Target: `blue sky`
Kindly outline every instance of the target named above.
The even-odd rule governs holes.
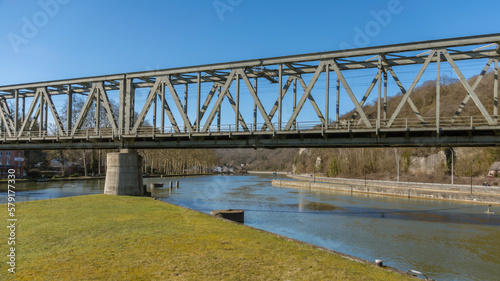
[[[415,0],[349,1],[311,1],[218,0],[150,1],[44,0],[36,1],[0,0],[0,85],[4,85],[157,69],[324,51],[337,50],[345,46],[362,47],[495,33],[500,32],[498,25],[500,1],[478,1],[474,2],[462,0],[446,1]],[[381,11],[391,11],[390,18],[381,27],[362,42],[356,40],[357,30],[363,30]]]

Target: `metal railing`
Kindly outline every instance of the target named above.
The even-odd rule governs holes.
[[[483,116],[460,116],[456,117],[443,117],[439,119],[439,126],[435,117],[431,118],[426,118],[422,120],[417,118],[403,118],[395,119],[391,126],[387,127],[387,120],[368,119],[368,124],[370,124],[371,128],[360,119],[343,119],[329,123],[328,125],[317,121],[302,121],[293,123],[289,130],[285,130],[286,123],[282,122],[281,126],[276,122],[271,124],[272,127],[265,123],[251,123],[243,125],[228,124],[212,125],[208,127],[206,131],[202,131],[202,125],[199,129],[194,126],[192,131],[187,130],[187,128],[182,126],[175,127],[171,126],[160,127],[146,126],[139,127],[136,131],[127,133],[111,127],[93,128],[78,129],[73,133],[67,134],[65,130],[64,132],[42,130],[24,131],[20,134],[11,133],[11,136],[5,131],[0,132],[0,139],[49,138],[93,138],[97,137],[104,138],[118,138],[122,136],[161,136],[222,133],[261,133],[294,132],[298,133],[311,132],[320,132],[351,131],[349,132],[372,130],[398,130],[427,129],[431,130],[448,129],[467,130],[467,129],[495,127],[499,126],[494,117],[496,125],[490,125]]]

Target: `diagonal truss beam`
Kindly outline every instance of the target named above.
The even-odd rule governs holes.
[[[407,91],[394,71],[391,66],[387,66],[386,69],[386,71],[390,72],[391,75],[400,89],[404,96],[405,94],[406,96]],[[420,112],[410,97],[408,95],[407,101],[412,110],[415,114],[421,123],[425,125],[427,124],[423,118]]]
[[[266,112],[255,90],[255,89],[249,80],[245,72],[246,71],[240,70],[238,71],[241,76],[246,84],[248,89],[254,100],[254,101],[258,108],[268,128],[269,128],[274,131],[274,128],[271,122],[269,117]]]
[[[187,115],[176,91],[172,83],[170,76],[166,78],[166,84],[171,94],[177,107],[178,111],[182,118],[184,123],[184,127],[186,127],[189,132],[194,132],[190,121]]]
[[[5,110],[4,107],[4,103],[5,103],[4,99],[0,99],[0,118],[8,136],[11,137],[12,137],[12,130],[8,114]]]
[[[135,123],[133,128],[132,129],[132,134],[136,134],[139,126],[143,123],[147,113],[149,110],[151,106],[153,101],[157,95],[159,87],[164,81],[163,82],[163,77],[159,77],[156,81],[152,88],[151,88],[147,98],[144,106]]]
[[[40,97],[41,96],[39,92],[36,92],[32,102],[28,111],[25,117],[24,118],[22,125],[18,133],[18,136],[21,136],[25,129],[29,121],[30,123],[30,118],[33,113],[34,109],[37,104]],[[31,125],[29,129],[30,131],[31,129]]]
[[[346,80],[341,71],[336,61],[330,61],[330,64],[333,68],[337,75],[337,77],[341,82],[352,101],[357,111],[360,115],[361,118],[367,127],[368,128],[372,128],[372,125],[371,125],[362,108],[358,102],[355,96]]]
[[[309,97],[311,92],[321,73],[325,67],[326,63],[322,61],[317,68],[314,74],[304,92],[304,93],[298,103],[297,106],[293,112],[284,130],[290,130],[302,108],[305,102]]]
[[[237,108],[236,102],[235,101],[232,96],[230,91],[228,90],[226,95],[229,102],[233,109],[236,115],[237,113],[238,115],[238,119],[239,123],[243,128],[244,131],[248,131],[249,130],[248,127],[245,122],[241,113]]]
[[[477,78],[472,86],[472,89],[475,90],[476,88],[482,80],[484,76],[490,67],[494,60],[493,59],[489,59],[485,66]],[[459,107],[456,111],[451,122],[450,121],[450,125],[454,124],[454,123],[459,116],[469,100],[471,96],[468,94],[466,94],[465,98],[464,98]]]
[[[59,135],[60,134],[64,134],[64,128],[60,118],[55,107],[51,98],[51,95],[49,95],[46,88],[40,88],[38,91],[42,94],[43,98],[48,105],[48,106],[50,109],[57,127]]]
[[[229,75],[218,98],[212,110],[207,119],[207,121],[204,126],[202,130],[202,132],[207,132],[209,127],[210,127],[217,112],[223,100],[228,92],[229,88],[231,85],[233,81],[236,74],[236,70],[234,68]]]
[[[411,85],[409,89],[404,94],[402,99],[398,105],[395,111],[388,122],[386,127],[391,127],[395,119],[398,115],[402,108],[409,98],[411,94],[415,88],[418,82],[427,68],[429,64],[435,55],[436,54],[436,50],[431,50],[431,51],[425,61],[414,80]]]
[[[323,124],[324,124],[325,120],[324,116],[322,115],[321,111],[318,106],[311,94],[312,93],[309,93],[308,98],[312,105],[318,117]],[[305,92],[306,88],[307,90],[307,87],[302,77],[300,75],[297,79],[300,83]]]
[[[180,130],[173,114],[166,100],[164,100],[164,108],[161,109],[164,110],[166,112],[169,119],[173,128],[176,133],[180,133]]]
[[[283,99],[288,91],[288,90],[292,83],[296,78],[289,76],[283,88],[282,95],[281,99],[282,98]],[[272,120],[274,116],[278,109],[279,105],[279,101],[280,97],[278,97],[271,110],[269,113],[268,118],[270,120]],[[268,126],[265,123],[260,130],[262,131],[266,130]]]
[[[90,91],[79,115],[76,122],[74,127],[73,128],[71,135],[74,136],[77,130],[81,129],[83,123],[89,112],[96,95],[97,90],[98,91],[97,87],[97,83],[93,83]]]
[[[213,85],[209,92],[209,93],[201,109],[200,110],[200,116],[199,118],[201,124],[201,120],[206,112],[210,104],[217,89],[219,84],[217,83],[213,83]],[[194,127],[198,127],[198,120],[196,120],[194,124]]]
[[[484,117],[488,122],[489,125],[494,125],[494,121],[493,120],[480,100],[475,93],[474,90],[467,81],[462,73],[454,61],[451,57],[447,50],[443,50],[443,53],[449,63],[459,78],[459,79],[467,91]]]
[[[377,82],[379,81],[381,76],[381,72],[379,71],[378,71],[364,95],[360,102],[360,106],[363,107],[365,103],[372,91]],[[358,114],[357,110],[351,117],[352,121],[353,119],[354,121]]]
[[[41,113],[41,106],[38,106],[37,110],[36,110],[35,114],[31,120],[30,124],[28,128],[29,131],[33,130],[35,124],[39,117]]]
[[[106,117],[107,115],[108,120],[111,124],[112,128],[117,131],[117,123],[111,107],[111,104],[105,89],[103,83],[99,83],[98,86],[99,94],[100,98],[98,99],[102,104],[103,105],[106,112]]]
[[[0,99],[2,115],[2,119],[4,123],[6,129],[8,129],[9,135],[10,137],[13,131],[14,133],[15,131],[15,126],[12,115],[8,106],[5,99],[3,98],[1,99]]]
[[[160,93],[160,99],[163,99],[164,94],[165,93],[161,92],[165,90],[164,84],[168,82],[168,77],[158,77],[154,84],[149,93],[145,104],[132,130],[132,133],[136,134],[140,125],[143,124],[145,117],[151,106],[156,96]],[[162,111],[166,113],[170,121],[173,128],[176,133],[180,133],[180,130],[173,114],[166,100],[162,100]]]

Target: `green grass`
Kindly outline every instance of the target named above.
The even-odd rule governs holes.
[[[147,198],[120,196],[90,195],[51,200],[24,202],[16,205],[17,226],[16,241],[16,274],[7,273],[7,240],[2,238],[2,256],[0,280],[7,280],[13,277],[17,280],[406,280],[404,276],[374,266],[352,261],[307,245],[284,239],[239,225],[215,219],[199,213]],[[7,209],[3,203],[1,216],[6,225]],[[1,227],[1,237],[8,237],[6,227]]]

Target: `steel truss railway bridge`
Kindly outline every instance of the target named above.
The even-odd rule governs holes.
[[[429,146],[494,146],[500,144],[500,126],[498,122],[498,62],[500,55],[500,34],[486,35],[326,52],[150,71],[5,86],[0,87],[0,149],[157,148],[217,148],[340,147]],[[445,117],[440,111],[441,79],[441,66],[444,62],[450,66],[466,91],[455,99],[462,101],[454,114]],[[435,98],[436,104],[432,117],[425,117],[412,99],[412,94],[419,84],[424,73],[433,72],[436,84]],[[362,71],[372,69],[374,75],[366,78],[367,89],[361,93],[354,92],[345,75]],[[475,93],[490,68],[494,71],[494,85],[488,98],[494,101],[492,107],[485,107],[486,101]],[[477,78],[472,85],[456,62],[475,59],[486,64],[477,70]],[[395,109],[388,113],[387,82],[396,84],[402,96]],[[411,86],[406,87],[402,84],[397,67],[415,65]],[[354,107],[352,116],[340,119],[341,97],[348,97]],[[313,107],[308,117],[313,122],[302,122],[298,117],[307,103]],[[85,98],[82,111],[74,112],[73,105],[75,94]],[[221,124],[221,113],[224,107],[234,118],[232,124]],[[377,114],[366,115],[365,110],[370,94]],[[463,109],[467,105],[476,107],[477,116],[464,116]],[[403,108],[409,106],[415,118],[401,118],[400,114]],[[195,110],[187,111],[188,92],[191,97],[196,96]],[[144,106],[135,104],[139,92],[147,95]],[[230,106],[222,107],[223,101],[228,101]],[[243,109],[252,114],[243,114]]]

